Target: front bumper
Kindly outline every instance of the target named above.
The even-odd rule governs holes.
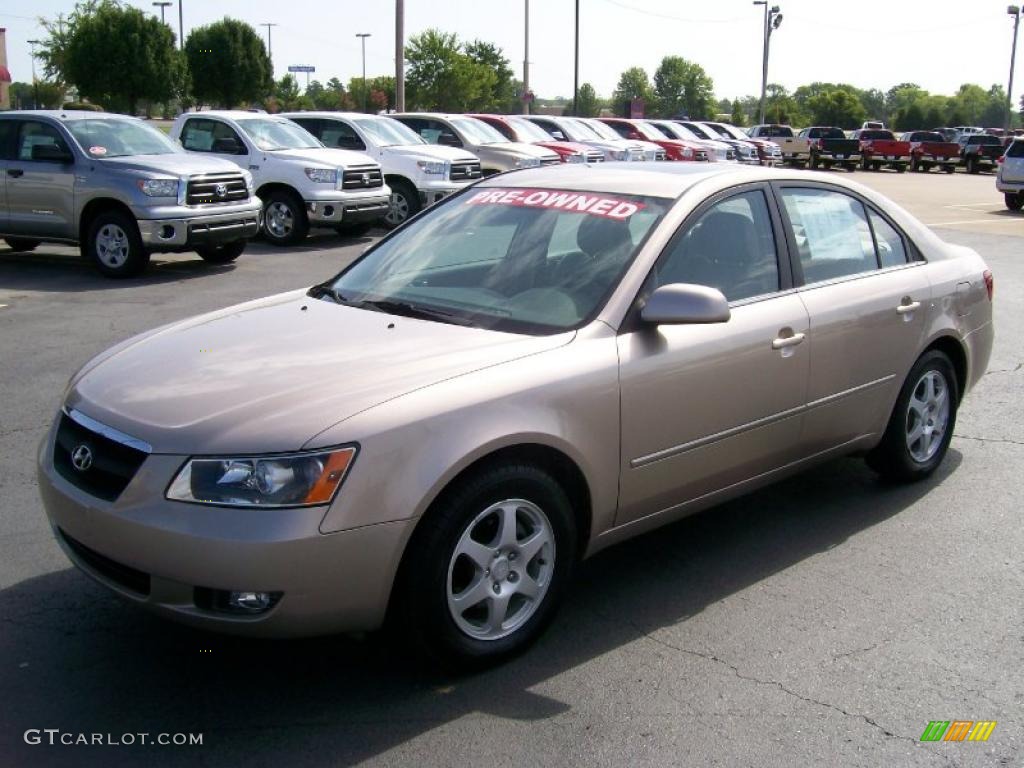
[[[92,578],[128,600],[154,612],[186,624],[233,634],[269,637],[305,636],[375,629],[383,622],[395,573],[414,521],[382,523],[325,535],[319,531],[326,507],[279,510],[246,510],[171,502],[163,499],[167,481],[183,463],[184,457],[150,454],[116,502],[102,501],[71,484],[54,470],[52,451],[55,428],[40,447],[38,477],[44,507],[58,542],[73,563]],[[209,607],[208,590],[281,592],[280,600],[267,612],[256,615],[232,614]]]
[[[230,212],[201,214],[195,216],[137,220],[143,244],[149,251],[180,251],[203,245],[215,245],[255,237],[259,229],[261,205],[257,200],[255,205]]]
[[[382,193],[355,197],[338,197],[326,199],[305,200],[305,206],[308,219],[313,226],[335,226],[343,223],[356,223],[379,220],[387,214],[390,206],[390,190],[385,186]]]
[[[818,162],[845,163],[857,163],[861,161],[861,153],[846,154],[823,151],[818,151],[811,156],[817,156]]]
[[[1024,192],[1024,180],[1018,181],[1006,181],[1001,178],[997,178],[996,182],[997,190],[1002,193],[1017,193]]]
[[[432,182],[429,181],[425,182],[421,182],[417,185],[417,189],[421,206],[428,207],[465,188],[469,184],[458,184],[448,181],[442,181]]]

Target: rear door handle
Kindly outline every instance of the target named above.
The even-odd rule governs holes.
[[[902,304],[897,307],[896,311],[901,314],[906,314],[915,311],[921,307],[921,302],[917,301],[913,301],[913,302]]]
[[[778,350],[798,345],[804,341],[806,335],[803,333],[796,333],[787,337],[778,337],[772,341],[772,350]]]
[[[18,178],[24,175],[24,171],[21,169],[8,169],[7,174],[12,177]]]

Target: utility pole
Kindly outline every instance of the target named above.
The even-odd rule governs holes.
[[[396,111],[400,113],[405,111],[405,84],[404,61],[404,0],[396,0],[396,18],[395,29],[396,33],[395,50]]]
[[[161,24],[166,24],[165,17],[165,8],[173,4],[167,1],[162,2],[153,2],[152,5],[160,8],[161,20]]]
[[[1014,30],[1012,47],[1006,111],[1004,123],[1004,136],[1009,135],[1011,123],[1011,116],[1013,101],[1013,88],[1016,48],[1017,50],[1018,31],[1021,14],[1021,8],[1017,6],[1009,5],[1006,12],[1014,17]]]
[[[31,70],[33,86],[33,109],[39,109],[38,98],[38,84],[35,67],[36,53],[35,45],[40,45],[42,41],[35,39],[26,41],[31,45]]]
[[[769,8],[767,0],[753,0],[754,5],[764,6],[763,47],[762,82],[759,115],[759,123],[765,124],[766,94],[771,33],[780,26],[783,18],[779,6],[773,6]]]
[[[575,0],[575,45],[574,68],[574,94],[572,115],[578,116],[579,72],[579,10],[580,0]]]
[[[529,114],[530,110],[529,95],[530,91],[529,80],[529,0],[525,0],[525,41],[524,46],[523,79],[522,108],[523,114]]]
[[[178,0],[179,12],[179,46],[182,50],[184,46],[183,19],[183,0]]]
[[[363,112],[367,113],[367,104],[368,98],[366,76],[365,51],[365,46],[366,38],[370,37],[372,33],[357,33],[356,36],[361,39],[362,47],[362,79],[363,101]]]
[[[278,23],[262,23],[259,25],[267,28],[267,39],[268,57],[271,61],[272,72],[273,72],[272,51],[272,40],[271,31],[273,27],[278,26]],[[308,87],[308,72],[307,74],[307,89]]]

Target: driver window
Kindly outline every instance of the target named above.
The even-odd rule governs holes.
[[[686,283],[709,286],[720,290],[730,302],[779,291],[779,272],[774,233],[767,203],[763,192],[758,190],[732,196],[711,206],[678,238],[672,243],[655,268],[655,287],[672,283]]]
[[[57,129],[47,124],[36,122],[26,122],[22,124],[18,140],[18,148],[17,159],[21,161],[31,161],[33,148],[37,146],[49,146],[59,148],[68,151],[67,146]]]
[[[350,125],[342,122],[324,120],[321,134],[318,138],[328,147],[355,150],[365,150],[366,146]]]

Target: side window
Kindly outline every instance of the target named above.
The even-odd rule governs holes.
[[[21,122],[16,144],[15,158],[21,161],[31,161],[34,146],[46,146],[58,148],[67,151],[67,145],[57,129],[45,123],[31,121]]]
[[[612,123],[605,123],[608,125],[620,135],[624,138],[628,138],[631,129],[628,125],[616,122]]]
[[[15,137],[19,124],[13,120],[0,120],[0,159],[8,159],[12,157],[15,143]]]
[[[445,146],[461,147],[462,143],[451,127],[439,121],[426,119],[426,131],[430,134],[429,138],[424,132],[424,138],[433,143]]]
[[[502,120],[483,120],[489,125],[500,132],[504,136],[511,141],[515,141],[515,136],[512,128]]]
[[[289,118],[318,139],[323,140],[321,135],[323,131],[324,121],[316,119],[306,118]]]
[[[1006,152],[1006,156],[1012,158],[1020,158],[1024,157],[1024,140],[1019,139],[1012,142]]]
[[[806,284],[862,273],[877,269],[877,262],[871,233],[863,204],[858,200],[842,193],[818,189],[783,188],[781,196],[792,227]]]
[[[778,291],[780,286],[777,253],[768,206],[763,192],[758,190],[735,195],[713,205],[673,243],[659,261],[654,274],[656,286],[674,283],[689,283],[709,286],[720,290],[730,302]]]
[[[366,150],[366,145],[351,126],[347,123],[335,120],[324,120],[321,133],[317,136],[327,147],[354,150]]]
[[[245,154],[245,145],[229,125],[215,120],[203,119],[190,119],[186,121],[181,137],[181,143],[186,150],[200,152],[208,152],[222,154]]]
[[[889,223],[876,213],[869,209],[869,216],[873,232],[874,232],[880,267],[884,268],[902,265],[908,263],[909,259],[904,240],[900,235]]]

